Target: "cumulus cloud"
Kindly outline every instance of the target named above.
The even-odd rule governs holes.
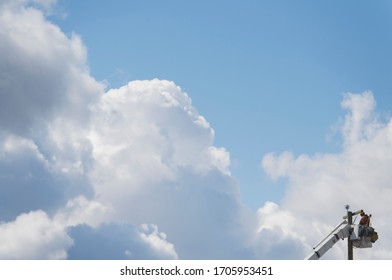
[[[0,237],[1,241],[0,246],[0,259],[65,259],[67,256],[67,251],[74,241],[69,237],[61,224],[51,219],[45,212],[39,210],[22,214],[13,221],[11,222],[0,224]]]
[[[6,246],[1,249],[0,258],[106,258],[253,258],[251,242],[254,238],[256,216],[241,204],[238,185],[229,172],[230,155],[223,147],[214,147],[214,132],[210,125],[194,108],[188,95],[173,82],[158,80],[130,82],[122,87],[105,92],[104,85],[90,76],[87,61],[86,49],[78,35],[67,36],[55,25],[47,20],[43,12],[30,4],[41,4],[48,7],[56,1],[27,1],[11,2],[2,0],[0,4],[0,83],[0,140],[1,232],[9,244],[37,243],[28,251],[23,251],[22,247]],[[34,230],[23,238],[24,230],[34,220],[39,221]],[[108,245],[93,249],[95,244],[102,244],[103,239]],[[47,239],[39,239],[47,233]]]
[[[31,131],[33,124],[42,126],[47,119],[60,118],[66,118],[80,123],[88,117],[88,104],[94,102],[103,89],[102,85],[90,77],[86,63],[86,51],[79,37],[73,34],[70,39],[56,26],[48,22],[42,12],[33,8],[23,8],[15,10],[2,7],[0,11],[0,36],[1,40],[0,51],[0,92],[0,128],[19,135],[25,135]]]
[[[52,213],[70,197],[91,194],[89,183],[83,174],[89,165],[91,145],[83,134],[89,122],[90,114],[89,106],[98,100],[103,91],[103,86],[89,75],[86,63],[86,51],[79,37],[75,35],[69,38],[63,34],[59,28],[48,21],[40,10],[30,7],[23,6],[13,1],[2,1],[0,7],[0,137],[0,165],[2,192],[0,219],[9,221],[24,212],[39,209]]]
[[[262,165],[265,171],[271,178],[276,179],[282,177],[287,179],[287,191],[282,203],[275,212],[285,217],[290,216],[289,222],[276,226],[276,231],[287,232],[292,232],[293,226],[293,220],[301,226],[295,226],[295,231],[304,244],[314,245],[336,225],[341,221],[344,211],[343,205],[350,204],[353,211],[363,209],[373,214],[373,223],[380,236],[380,240],[375,243],[373,249],[367,249],[356,250],[355,254],[357,258],[392,258],[392,242],[386,237],[391,234],[392,228],[387,222],[391,208],[389,200],[392,194],[390,165],[392,167],[392,119],[381,119],[375,111],[376,103],[374,96],[370,91],[359,94],[348,93],[343,96],[342,107],[346,113],[341,129],[343,140],[341,151],[333,154],[323,153],[295,156],[290,152],[285,152],[279,155],[271,154],[265,155],[262,161]],[[329,258],[342,258],[345,253],[345,244],[341,244],[328,255]],[[262,212],[267,212],[271,205],[267,204],[259,211],[264,223],[270,218]]]
[[[146,223],[157,224],[174,242],[179,258],[230,258],[250,256],[250,251],[242,248],[246,225],[243,218],[248,210],[239,202],[239,191],[236,181],[228,174],[229,154],[224,149],[213,146],[214,132],[210,126],[191,104],[190,97],[171,81],[151,80],[153,81],[134,81],[118,89],[110,90],[101,100],[94,109],[93,124],[89,137],[93,147],[94,164],[89,175],[97,198],[102,204],[112,205],[115,209],[111,218],[119,221],[126,220],[138,224]],[[239,244],[235,246],[227,244]]]
[[[72,246],[72,257],[75,257],[75,241],[79,244],[79,238],[73,239],[69,233],[71,228],[86,227],[101,233],[100,225],[105,222],[112,209],[110,205],[104,205],[94,199],[94,190],[88,176],[93,162],[93,147],[89,137],[89,131],[92,105],[97,103],[104,95],[104,86],[90,77],[86,60],[86,50],[79,37],[74,34],[69,38],[56,26],[47,21],[42,11],[27,5],[36,3],[48,8],[56,1],[0,1],[0,8],[0,99],[0,183],[1,187],[0,234],[3,241],[0,250],[0,258],[60,259],[69,257],[68,249]],[[138,230],[139,237],[132,243],[136,248],[127,247],[128,253],[132,252],[136,256],[147,247],[151,256],[175,258],[175,253],[169,242],[165,241],[164,235],[155,227],[149,230]],[[106,228],[116,228],[116,223]],[[124,237],[113,234],[113,238]],[[99,256],[105,258],[104,253]]]

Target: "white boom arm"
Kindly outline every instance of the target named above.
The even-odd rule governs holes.
[[[348,221],[344,221],[340,224],[325,238],[315,247],[313,252],[304,259],[307,260],[317,260],[323,255],[339,241],[339,239],[343,239],[348,237],[349,236],[351,231],[351,226],[346,222]]]

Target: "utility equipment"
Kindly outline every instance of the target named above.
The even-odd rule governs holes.
[[[361,210],[354,212],[349,211],[349,206],[346,204],[347,214],[343,217],[343,221],[337,226],[321,241],[313,248],[313,252],[308,255],[304,260],[317,260],[336,244],[339,240],[347,238],[348,242],[348,259],[351,260],[353,259],[353,247],[360,248],[371,248],[373,243],[377,241],[378,237],[377,233],[371,225],[370,222],[371,215],[366,215],[364,211]],[[353,217],[358,215],[361,215],[362,218],[358,224],[354,224]]]

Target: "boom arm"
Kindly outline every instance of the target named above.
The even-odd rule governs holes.
[[[331,248],[335,245],[335,243],[341,239],[347,238],[350,234],[351,230],[351,226],[346,222],[348,221],[344,221],[340,224],[325,238],[315,247],[313,252],[304,259],[307,260],[317,260],[323,255]]]

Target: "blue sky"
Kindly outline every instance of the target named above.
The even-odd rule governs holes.
[[[340,222],[347,203],[353,211],[362,209],[373,215],[372,222],[380,237],[371,249],[354,251],[356,259],[392,259],[392,226],[388,223],[391,211],[392,151],[392,80],[389,76],[392,71],[392,4],[388,1],[263,1],[152,1],[0,0],[0,241],[0,259],[303,259],[322,238]],[[346,259],[346,242],[340,242],[324,256],[328,259]]]
[[[51,17],[67,35],[74,31],[81,36],[88,49],[88,63],[91,68],[91,73],[97,80],[106,80],[110,87],[118,87],[132,80],[158,78],[172,80],[190,95],[194,105],[215,130],[215,144],[226,148],[231,154],[233,175],[239,180],[245,201],[254,209],[266,200],[279,201],[283,189],[272,188],[273,183],[266,178],[260,167],[260,161],[263,155],[269,152],[279,153],[288,150],[297,154],[323,152],[333,152],[341,149],[341,140],[333,128],[343,114],[340,104],[344,92],[359,93],[370,89],[374,94],[380,111],[389,113],[392,106],[392,79],[388,76],[392,71],[392,16],[392,4],[388,1],[379,1],[375,4],[369,1],[151,1],[66,1],[59,1],[60,10],[67,15],[63,20],[57,16]]]

